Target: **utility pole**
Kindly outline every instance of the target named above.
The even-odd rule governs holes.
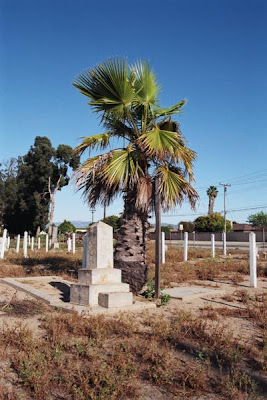
[[[104,208],[104,213],[103,217],[105,218],[103,218],[105,221],[106,217],[106,213],[107,207],[105,203]]]
[[[156,177],[155,182],[155,215],[156,219],[155,240],[155,297],[158,298],[160,297],[160,273],[161,251],[161,209],[160,198],[159,183],[159,179],[160,178]]]
[[[94,214],[96,210],[93,208],[90,210],[92,214],[92,225],[94,222]]]
[[[220,183],[220,185],[224,187],[224,231],[226,235],[226,213],[227,215],[226,206],[226,197],[227,187],[228,187],[232,186],[230,184],[226,184]]]

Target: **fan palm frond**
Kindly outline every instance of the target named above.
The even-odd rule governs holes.
[[[110,143],[110,139],[112,135],[111,133],[107,132],[106,133],[98,134],[80,138],[83,139],[81,143],[74,149],[75,154],[83,155],[84,151],[88,149],[90,154],[91,151],[95,149],[98,150],[107,148]]]
[[[134,149],[132,144],[126,148],[121,150],[115,150],[109,160],[104,166],[102,170],[102,177],[105,182],[108,186],[116,184],[120,185],[121,189],[124,189],[131,186],[138,181],[139,178],[145,174],[139,164],[139,160],[140,156],[139,152]]]
[[[198,194],[188,181],[184,177],[179,169],[173,166],[162,165],[157,168],[157,174],[160,179],[160,190],[163,209],[167,210],[171,208],[175,208],[177,205],[181,205],[184,199],[186,198],[194,210],[196,202],[198,198]]]
[[[147,211],[149,208],[151,203],[152,191],[152,180],[149,176],[144,176],[139,179],[137,187],[136,200],[136,208],[142,211]]]
[[[138,141],[149,157],[156,157],[163,160],[167,157],[175,158],[180,146],[184,143],[182,137],[179,133],[166,130],[162,130],[155,126],[153,129],[140,136],[139,141]]]
[[[96,66],[96,68],[86,71],[77,77],[73,84],[80,92],[91,99],[89,103],[96,112],[113,112],[119,116],[117,117],[122,117],[125,113],[126,109],[130,106],[135,99],[135,94],[132,83],[129,79],[129,69],[127,60],[114,58],[116,59],[110,59],[103,63]]]
[[[161,108],[159,107],[154,110],[153,113],[154,118],[168,117],[174,114],[178,114],[181,113],[181,108],[186,104],[186,100],[184,99],[183,99],[171,107],[167,108]]]
[[[149,106],[156,106],[158,103],[159,86],[157,83],[156,76],[150,68],[147,62],[143,61],[142,62],[136,63],[134,67],[133,66],[134,72],[134,77],[133,82],[136,94],[136,106],[142,105]]]

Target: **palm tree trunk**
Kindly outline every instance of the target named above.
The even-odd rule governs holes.
[[[135,293],[140,292],[147,281],[148,269],[146,263],[146,246],[148,222],[147,221],[148,217],[147,213],[139,212],[135,206],[136,193],[128,192],[124,199],[124,211],[120,226],[116,236],[117,244],[116,242],[114,258],[115,267],[122,270],[122,281],[130,284],[131,290]]]
[[[214,213],[214,206],[215,198],[212,196],[210,196],[209,199],[208,214],[209,215]]]

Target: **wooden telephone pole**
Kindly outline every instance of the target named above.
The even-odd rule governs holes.
[[[160,297],[160,273],[161,251],[161,207],[160,200],[159,183],[159,179],[160,178],[156,177],[155,182],[155,216],[156,220],[155,239],[155,297],[158,298]]]

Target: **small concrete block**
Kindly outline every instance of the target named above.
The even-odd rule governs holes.
[[[117,283],[121,283],[121,271],[122,270],[118,269],[102,268],[104,269],[94,269],[90,270],[86,269],[80,269],[78,272],[78,280],[80,284],[88,285],[95,284]]]
[[[82,285],[76,284],[72,284],[70,287],[70,303],[78,304],[83,305],[89,305],[89,286]]]
[[[111,284],[94,284],[90,285],[76,284],[72,284],[70,287],[70,302],[75,304],[88,305],[93,306],[98,304],[98,296],[101,292],[105,293],[116,292],[129,292],[129,285],[125,283],[115,283]]]
[[[125,293],[120,293],[116,292],[118,293],[99,293],[98,302],[100,306],[107,308],[114,308],[130,306],[133,304],[133,295],[131,292]]]

